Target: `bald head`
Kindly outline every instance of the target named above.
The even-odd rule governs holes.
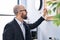
[[[16,5],[13,10],[15,14],[15,16],[18,12],[19,11],[24,9],[26,8],[22,5]]]
[[[13,10],[17,18],[27,19],[27,12],[24,6],[22,5],[16,5]]]

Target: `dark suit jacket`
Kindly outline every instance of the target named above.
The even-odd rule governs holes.
[[[24,40],[23,34],[21,29],[19,25],[18,24],[15,19],[13,21],[7,24],[6,25],[3,32],[3,40]],[[31,24],[26,24],[30,27],[28,29],[30,32],[30,29],[34,29],[35,28],[40,24],[41,24],[41,22],[45,19],[42,17],[40,17],[35,23]],[[27,38],[26,40],[32,40],[32,39],[31,35],[27,35],[31,38]],[[28,34],[29,34],[29,33],[28,32]]]

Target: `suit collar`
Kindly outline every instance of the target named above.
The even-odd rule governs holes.
[[[20,21],[16,18],[15,17],[16,22],[20,25],[24,23]]]

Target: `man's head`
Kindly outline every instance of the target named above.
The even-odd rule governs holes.
[[[27,19],[27,12],[24,6],[22,5],[16,5],[13,10],[16,16],[16,17],[24,19]]]

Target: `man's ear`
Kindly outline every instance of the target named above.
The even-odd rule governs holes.
[[[18,12],[17,8],[15,11],[14,9],[15,13],[19,13]]]

